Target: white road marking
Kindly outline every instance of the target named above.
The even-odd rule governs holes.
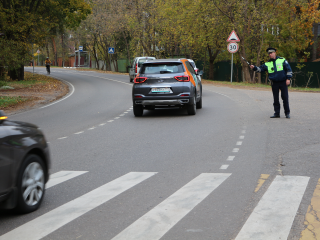
[[[246,130],[242,130],[243,135],[245,132],[246,134]]]
[[[121,114],[118,116],[124,116],[126,114]]]
[[[115,120],[110,120],[107,122],[113,122]]]
[[[73,134],[80,134],[85,132],[83,131],[79,132]]]
[[[233,161],[235,157],[236,156],[228,156],[227,160],[229,161]]]
[[[234,152],[239,152],[239,148],[235,148],[231,151]]]
[[[74,93],[75,89],[73,85],[69,82],[56,77],[53,77],[58,79],[60,80],[68,83],[71,87],[72,88],[70,93],[65,97],[52,103],[42,107],[40,107],[40,109],[48,107],[64,100],[68,98]]]
[[[119,119],[121,117],[116,117],[113,119]]]
[[[235,240],[242,240],[253,239],[257,240],[274,239],[287,239],[293,222],[306,188],[310,177],[298,176],[276,176],[276,177],[251,214],[239,233]]]
[[[245,136],[239,136],[239,139],[244,139]]]
[[[19,227],[1,236],[0,235],[0,240],[25,240],[26,238],[29,240],[37,240],[44,237],[68,223],[84,214],[106,202],[143,181],[155,175],[155,172],[131,172],[102,186],[97,188],[92,191],[65,204],[31,221],[26,223]]]
[[[60,141],[60,139],[64,139],[68,137],[67,136],[65,137],[58,138]]]
[[[228,98],[234,101],[235,100],[230,97],[224,94],[210,90],[207,91],[210,91],[223,96]]]
[[[99,126],[103,126],[107,123],[101,123],[103,124],[99,124]]]
[[[123,113],[125,114],[129,112],[127,112],[127,111]]]
[[[242,141],[237,141],[236,145],[242,145]]]
[[[115,240],[140,239],[146,240],[153,239],[151,240],[159,239],[179,221],[214,190],[230,176],[230,173],[202,173],[161,203],[136,221],[112,239]]]
[[[47,189],[63,182],[78,176],[83,174],[88,172],[86,171],[62,171],[55,173],[50,175],[50,176],[49,180],[46,185],[46,189]]]
[[[94,127],[90,128],[87,130],[92,130],[96,128]]]
[[[219,168],[222,169],[227,169],[229,165],[223,165]]]

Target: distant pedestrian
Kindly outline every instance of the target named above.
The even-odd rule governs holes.
[[[276,48],[269,47],[266,51],[268,53],[270,58],[269,61],[259,67],[253,65],[249,65],[251,69],[257,72],[261,72],[268,71],[268,77],[271,82],[274,101],[273,106],[274,104],[274,115],[269,118],[280,118],[280,110],[279,93],[279,89],[281,92],[281,96],[283,103],[284,111],[286,118],[290,119],[290,112],[288,96],[288,85],[290,85],[291,80],[292,76],[292,72],[291,68],[289,64],[285,58],[279,57],[276,54]]]
[[[51,60],[50,62],[49,57],[47,57],[45,61],[46,69],[48,74],[50,74],[50,70]]]

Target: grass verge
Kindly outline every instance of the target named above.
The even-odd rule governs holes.
[[[31,88],[37,87],[38,88],[43,88],[55,86],[59,80],[57,80],[48,76],[37,74],[33,74],[29,72],[25,72],[25,79],[21,81],[12,80],[11,81],[9,77],[7,77],[4,85],[4,81],[0,82],[2,86],[6,85],[5,86],[13,87],[14,89]],[[4,91],[4,89],[0,89],[3,91]]]
[[[17,97],[1,96],[0,97],[0,109],[6,108],[14,105],[22,103],[28,100],[27,98],[23,98],[19,96]]]

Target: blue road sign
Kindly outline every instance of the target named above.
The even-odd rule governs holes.
[[[114,54],[115,51],[114,47],[109,47],[108,50],[109,55],[110,54]]]
[[[83,51],[83,46],[79,46],[79,51],[83,52],[81,51]]]

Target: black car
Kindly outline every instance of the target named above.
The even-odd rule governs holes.
[[[196,109],[202,108],[202,85],[197,76],[197,75],[202,73],[196,73],[190,63],[187,59],[159,59],[157,60],[152,60],[142,64],[139,74],[134,80],[134,83],[132,91],[133,109],[135,116],[142,116],[144,109],[152,110],[158,107],[185,107],[189,115],[196,115]]]
[[[15,209],[22,213],[28,213],[38,209],[43,199],[45,192],[45,185],[49,178],[50,161],[48,145],[42,131],[35,125],[22,122],[8,120],[3,111],[0,111],[0,208],[5,209]]]

